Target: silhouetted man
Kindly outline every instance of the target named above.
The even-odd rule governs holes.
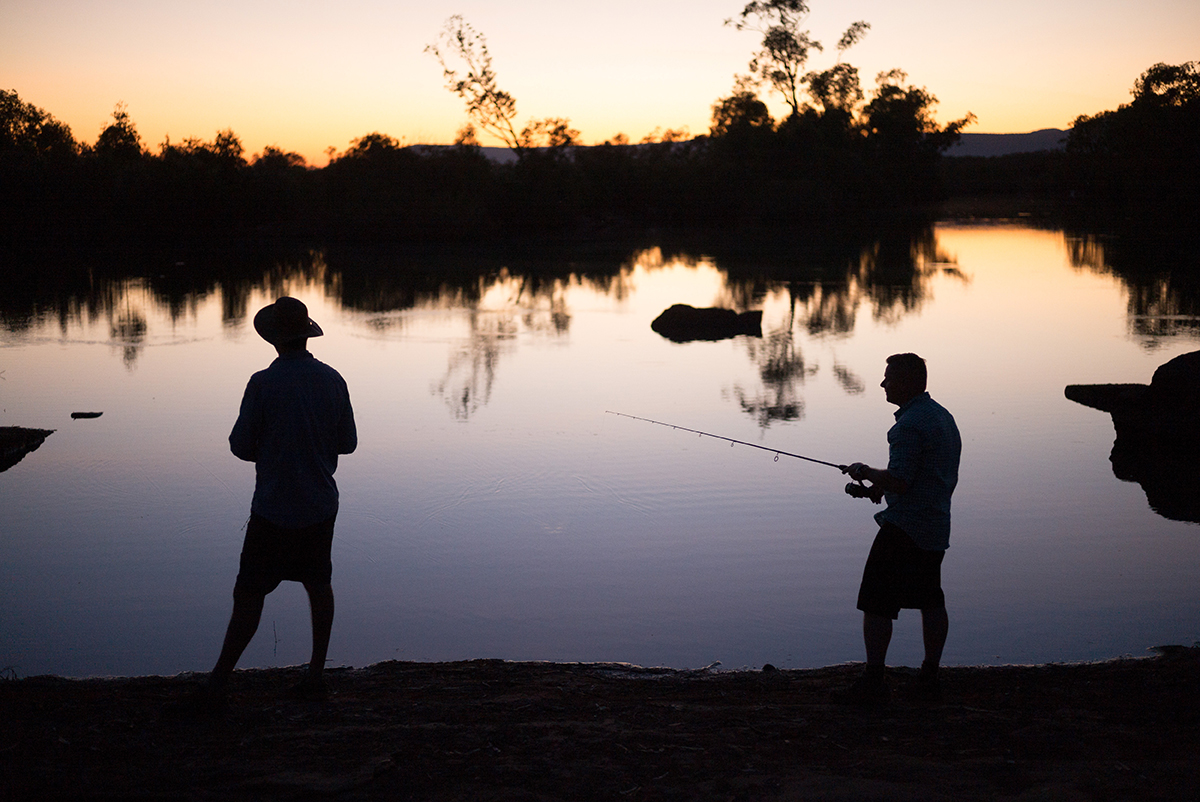
[[[354,452],[358,441],[347,385],[335,369],[315,359],[307,349],[307,339],[324,334],[318,325],[309,318],[306,306],[296,298],[282,297],[255,314],[254,329],[277,349],[278,359],[250,378],[229,441],[233,455],[256,464],[256,483],[234,593],[234,605],[221,652],[206,684],[175,712],[194,713],[212,712],[223,706],[225,687],[237,662],[258,628],[265,597],[285,580],[302,582],[309,597],[312,623],[312,653],[306,678],[290,692],[295,697],[321,700],[326,694],[323,673],[334,613],[334,598],[331,585],[331,547],[339,495],[334,477],[339,455]]]
[[[938,667],[949,628],[941,582],[941,562],[949,545],[951,496],[957,482],[962,440],[952,415],[926,393],[927,375],[925,361],[913,353],[888,356],[883,382],[887,402],[897,405],[896,422],[888,432],[889,458],[886,470],[859,463],[848,465],[845,472],[858,482],[870,482],[870,497],[877,503],[885,499],[888,506],[874,517],[881,527],[869,553],[856,606],[864,613],[863,630],[867,661],[864,673],[851,687],[834,696],[840,702],[869,705],[885,704],[891,695],[885,677],[885,660],[894,621],[903,607],[921,610],[925,653],[916,689],[918,696],[932,700],[940,698]]]

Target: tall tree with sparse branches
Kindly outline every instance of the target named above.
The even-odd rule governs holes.
[[[515,128],[516,102],[512,95],[499,88],[485,36],[476,30],[459,15],[452,15],[446,22],[436,42],[427,46],[425,52],[431,53],[442,66],[447,88],[466,101],[468,116],[473,124],[495,136],[520,155],[525,146],[523,138]],[[457,58],[465,66],[465,76],[447,62],[451,58]]]
[[[751,30],[762,34],[761,49],[754,54],[749,64],[750,75],[760,84],[765,83],[780,94],[795,116],[801,112],[804,89],[815,73],[804,73],[811,50],[824,51],[823,45],[800,27],[811,10],[804,0],[753,0],[746,4],[736,19],[726,19],[725,24],[732,26],[737,30]],[[840,54],[863,38],[870,26],[864,21],[852,23],[837,44],[840,65]],[[834,77],[844,78],[847,69],[834,69]],[[829,97],[825,86],[821,89]]]

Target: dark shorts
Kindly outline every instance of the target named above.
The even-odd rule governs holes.
[[[336,515],[318,524],[301,528],[286,528],[277,526],[253,512],[247,525],[236,589],[265,595],[271,592],[284,580],[321,585],[330,583],[332,573],[331,548]]]
[[[946,606],[940,580],[944,551],[930,551],[919,548],[909,536],[896,526],[885,523],[881,527],[868,556],[858,597],[857,608],[866,613],[896,619],[900,609],[937,609]]]

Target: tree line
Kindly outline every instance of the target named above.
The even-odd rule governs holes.
[[[1089,203],[1075,210],[1077,216],[1089,217],[1127,227],[1163,228],[1196,236],[1196,220],[1200,212],[1200,61],[1178,65],[1154,64],[1137,79],[1132,89],[1133,101],[1114,110],[1076,118],[1068,137],[1065,154],[1067,190]]]
[[[803,0],[754,0],[725,24],[761,35],[761,43],[728,95],[713,102],[709,132],[697,137],[669,130],[635,143],[620,134],[598,145],[583,146],[568,119],[551,117],[518,124],[516,99],[501,88],[484,36],[459,17],[451,17],[429,51],[442,65],[447,88],[465,100],[468,120],[451,146],[406,146],[386,133],[369,132],[317,169],[300,156],[271,146],[249,158],[234,131],[219,131],[210,142],[194,138],[147,147],[122,103],[92,145],[77,140],[67,126],[10,91],[0,90],[0,233],[5,242],[93,243],[269,240],[338,243],[489,241],[534,238],[616,237],[649,229],[786,232],[839,230],[925,212],[944,195],[942,156],[973,116],[939,126],[932,117],[937,98],[896,69],[880,74],[869,92],[844,56],[870,29],[866,22],[853,22],[836,43],[836,61],[824,69],[809,69],[809,58],[825,48],[802,27],[809,10]],[[1128,207],[1166,181],[1175,187],[1162,203],[1195,206],[1195,158],[1189,172],[1170,160],[1171,147],[1185,160],[1187,142],[1195,151],[1196,66],[1157,65],[1141,78],[1131,106],[1076,121],[1067,149],[1068,166],[1055,165],[1054,191]],[[515,158],[506,164],[488,158],[479,144],[479,131],[492,133],[514,151]],[[776,121],[758,92],[763,90],[779,94],[788,111]],[[1161,145],[1158,157],[1146,152],[1145,143]],[[984,172],[995,179],[999,165],[988,165]]]
[[[1195,221],[1200,214],[1200,62],[1187,62],[1179,65],[1155,64],[1141,74],[1131,88],[1132,101],[1115,109],[1075,118],[1062,151],[1045,151],[986,158],[949,158],[939,168],[946,193],[959,197],[1020,196],[1046,201],[1063,224],[1085,230],[1135,235],[1163,233],[1195,237]]]

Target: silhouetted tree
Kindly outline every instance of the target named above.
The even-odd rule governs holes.
[[[249,208],[254,211],[254,222],[258,235],[284,237],[304,230],[313,231],[317,222],[317,196],[314,178],[303,156],[297,153],[284,151],[276,146],[267,146],[249,164]]]
[[[3,94],[4,139],[0,143],[0,233],[18,237],[113,241],[138,240],[170,242],[295,237],[309,241],[396,242],[592,236],[654,227],[760,231],[772,238],[790,232],[849,228],[877,210],[906,210],[934,195],[936,158],[968,120],[940,127],[932,119],[933,96],[905,84],[902,73],[888,74],[865,107],[857,71],[839,55],[863,36],[867,23],[854,23],[838,43],[839,61],[827,70],[800,75],[798,61],[792,61],[792,113],[777,125],[747,76],[714,104],[710,134],[692,139],[685,130],[657,129],[635,145],[622,135],[594,148],[581,147],[578,133],[565,118],[534,119],[517,131],[515,100],[498,88],[485,40],[458,17],[452,17],[432,53],[442,61],[449,88],[467,100],[469,120],[450,146],[409,146],[380,131],[359,138],[321,170],[310,169],[299,155],[268,146],[248,163],[241,140],[229,129],[211,139],[164,140],[156,154],[147,151],[124,104],[119,104],[93,147],[75,148],[66,128],[10,93]],[[745,24],[774,19],[802,46],[819,46],[796,27],[808,6],[793,0],[748,3],[743,12]],[[1146,81],[1146,96],[1186,99],[1187,71],[1160,71]],[[515,164],[497,164],[485,159],[476,134],[489,127],[519,153]],[[34,155],[15,166],[16,142],[29,153],[65,152],[57,167]],[[464,59],[468,69],[461,76],[442,56]]]
[[[69,219],[79,201],[78,180],[74,168],[79,146],[68,127],[38,107],[22,101],[15,91],[0,90],[0,242],[12,242],[33,237],[57,220]]]
[[[212,143],[205,148],[220,162],[233,167],[245,166],[244,147],[239,138],[230,128],[217,133]]]
[[[547,118],[543,120],[534,120],[523,128],[519,137],[523,148],[535,148],[544,147],[560,149],[579,144],[579,131],[570,127],[570,120],[558,118]]]
[[[736,20],[728,19],[724,24],[733,26],[737,30],[750,30],[762,34],[761,49],[754,54],[749,64],[750,75],[759,83],[767,83],[782,96],[794,116],[802,112],[804,87],[813,74],[804,72],[811,50],[823,51],[823,45],[800,27],[810,11],[805,0],[754,0],[746,4]],[[867,22],[859,21],[852,24],[838,41],[839,54],[861,40],[870,26]]]
[[[79,146],[68,127],[40,108],[22,101],[15,91],[0,90],[0,158],[12,158],[19,154],[36,158],[74,157],[78,152]]]
[[[1136,80],[1133,91],[1135,103],[1140,103],[1162,107],[1181,107],[1200,100],[1200,62],[1188,62],[1181,65],[1168,65],[1160,62],[1151,67]]]
[[[129,114],[125,103],[119,101],[112,112],[112,122],[102,129],[93,148],[95,154],[103,158],[121,161],[131,161],[141,158],[144,153],[141,138]]]
[[[307,169],[307,161],[301,154],[293,152],[286,152],[275,146],[266,146],[262,153],[253,158],[252,167],[261,170],[275,172],[297,169]]]
[[[846,115],[847,121],[864,97],[857,69],[848,64],[839,63],[824,71],[809,73],[807,77],[810,95],[823,113],[841,112]]]
[[[773,129],[774,122],[765,103],[760,100],[755,92],[749,89],[741,88],[736,90],[730,96],[720,99],[712,106],[712,122],[710,128],[710,137],[724,137],[740,132],[752,131],[756,129],[769,131]]]
[[[1200,62],[1188,62],[1181,65],[1155,64],[1139,77],[1132,88],[1133,102],[1121,105],[1118,109],[1076,119],[1067,138],[1066,153],[1071,190],[1087,204],[1076,207],[1082,214],[1100,214],[1105,225],[1117,225],[1131,229],[1150,224],[1194,231],[1195,216],[1200,212]]]
[[[480,146],[475,126],[469,123],[459,129],[456,133],[454,144],[457,146]]]
[[[961,130],[975,119],[972,113],[941,128],[933,119],[933,108],[939,101],[923,87],[903,86],[907,76],[902,70],[895,69],[879,74],[873,98],[863,110],[863,128],[879,147],[916,152],[943,152],[955,143]]]
[[[372,132],[352,141],[351,147],[342,155],[341,159],[377,161],[391,157],[401,150],[401,143],[396,139],[388,135],[377,132]]]
[[[842,54],[865,36],[870,27],[869,23],[861,21],[852,24],[843,35],[837,45],[838,57],[836,64],[823,72],[810,72],[804,78],[809,87],[809,94],[826,115],[836,113],[844,119],[847,126],[858,105],[864,98],[860,83],[857,69],[841,61]]]
[[[523,161],[532,149],[550,147],[561,153],[563,148],[578,143],[579,132],[569,126],[570,120],[554,117],[531,121],[518,132],[516,128],[516,101],[511,94],[499,88],[485,36],[476,30],[459,15],[454,15],[447,20],[437,42],[426,47],[425,51],[432,54],[442,66],[447,88],[466,101],[472,140],[475,125],[497,137]],[[447,62],[451,57],[461,61],[466,71],[464,76]]]
[[[485,36],[476,30],[459,15],[452,15],[446,22],[437,42],[426,47],[425,52],[431,53],[442,66],[447,88],[466,101],[468,117],[476,125],[500,139],[505,145],[519,154],[525,146],[516,128],[516,102],[512,95],[499,88]],[[450,67],[447,60],[455,56],[464,63],[466,74],[460,77],[459,70]]]
[[[961,131],[976,118],[971,114],[940,127],[933,119],[933,108],[938,100],[924,88],[904,84],[908,77],[902,70],[894,69],[879,74],[873,96],[863,110],[861,123],[873,167],[883,182],[883,198],[894,201],[906,194],[914,201],[932,200],[937,196],[936,166],[937,158],[959,140]]]

